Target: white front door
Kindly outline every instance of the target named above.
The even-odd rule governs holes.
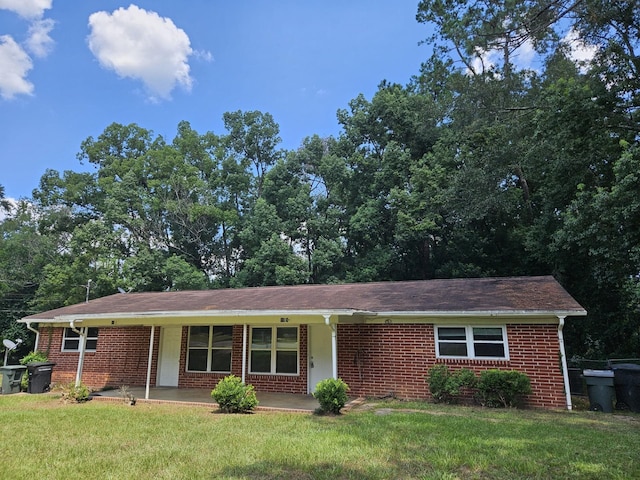
[[[178,387],[179,367],[182,332],[182,327],[163,327],[161,332],[158,367],[157,380],[157,386],[169,386]]]
[[[329,326],[322,324],[311,324],[308,328],[308,333],[309,339],[308,343],[309,347],[308,355],[309,361],[308,377],[309,381],[308,389],[310,393],[314,392],[317,383],[326,378],[332,378],[333,374],[332,365],[332,343],[331,330]]]

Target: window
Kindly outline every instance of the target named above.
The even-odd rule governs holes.
[[[215,372],[231,372],[232,340],[233,326],[192,326],[189,330],[187,370],[192,371]]]
[[[77,352],[80,350],[80,335],[70,328],[66,327],[64,330],[63,336],[62,351]],[[87,328],[85,347],[85,351],[96,351],[98,338],[98,328]]]
[[[492,326],[474,327],[470,326],[458,327],[436,327],[436,335],[437,357],[444,357],[467,358],[491,358],[508,359],[508,350],[506,338],[506,330],[504,326]]]
[[[298,327],[253,327],[251,331],[251,346],[250,369],[251,373],[284,374],[298,374],[298,348],[299,344],[298,335]]]

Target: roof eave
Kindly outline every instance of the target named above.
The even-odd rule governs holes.
[[[170,318],[174,319],[191,318],[270,317],[305,317],[314,316],[323,317],[327,315],[331,316],[352,317],[366,316],[373,317],[428,317],[435,318],[452,317],[465,318],[480,317],[484,318],[491,317],[505,318],[510,317],[559,317],[584,316],[588,313],[584,310],[497,310],[475,311],[471,310],[449,311],[436,310],[424,311],[384,311],[378,312],[347,309],[328,309],[324,310],[213,310],[191,311],[167,311],[116,313],[82,314],[61,315],[50,318],[24,318],[17,321],[21,323],[32,323],[65,324],[92,320],[97,321],[103,320],[107,321],[118,320],[138,321],[151,324],[150,320],[160,318]]]
[[[371,312],[370,315],[383,316],[394,316],[398,317],[415,316],[440,317],[500,317],[529,316],[546,317],[553,316],[558,317],[581,316],[587,316],[587,311],[583,309],[578,310],[472,310],[450,311],[441,311],[436,310],[430,311],[399,311]]]
[[[60,315],[50,318],[24,318],[17,321],[20,323],[46,323],[55,324],[57,323],[66,324],[70,322],[81,322],[87,320],[147,320],[160,317],[177,319],[181,318],[238,317],[258,317],[273,316],[278,317],[315,316],[324,317],[325,315],[334,316],[350,316],[355,314],[356,310],[344,309],[328,309],[324,310],[212,310],[190,311],[162,311],[119,313],[79,314]]]

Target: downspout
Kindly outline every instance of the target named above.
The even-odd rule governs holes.
[[[572,404],[570,386],[568,373],[568,369],[564,344],[563,331],[565,316],[558,316],[559,322],[558,331],[558,335],[560,350],[561,361],[561,365],[563,376],[567,410],[572,410]]]
[[[35,333],[36,337],[35,338],[34,348],[34,352],[37,351],[39,342],[39,330],[36,329],[31,326],[31,322],[27,322],[26,325],[27,329]]]
[[[242,364],[241,379],[242,383],[245,383],[246,374],[247,360],[247,324],[243,324],[242,350]]]
[[[147,374],[146,379],[145,396],[145,400],[149,400],[150,382],[152,365],[153,351],[155,331],[155,325],[152,325],[151,328],[150,340],[148,356]]]
[[[75,385],[77,388],[81,383],[82,373],[84,361],[85,354],[86,334],[86,328],[77,329],[74,324],[74,320],[70,320],[70,326],[71,330],[78,334],[80,338],[79,343],[79,356],[76,376]]]
[[[332,376],[334,379],[338,379],[337,356],[337,328],[335,324],[331,324],[330,319],[330,315],[323,315],[325,320],[325,324],[331,328],[332,350]]]

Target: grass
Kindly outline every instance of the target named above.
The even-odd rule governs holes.
[[[367,404],[340,416],[262,412],[250,415],[227,415],[214,413],[208,407],[162,404],[139,404],[133,407],[111,402],[91,401],[84,404],[64,404],[54,395],[20,395],[0,396],[0,434],[3,441],[0,468],[3,478],[204,479],[288,478],[303,479],[514,479],[518,478],[537,479],[568,478],[583,479],[617,479],[640,478],[640,415],[615,413],[502,410],[398,402]]]

